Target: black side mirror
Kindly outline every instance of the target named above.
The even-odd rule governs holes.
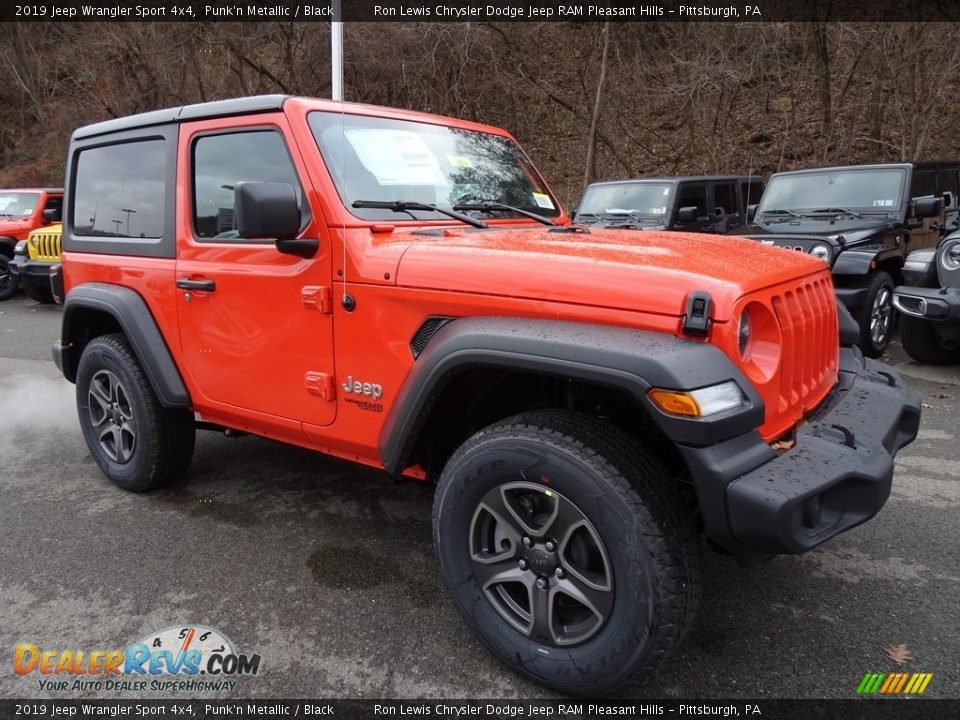
[[[936,197],[922,197],[914,199],[914,217],[919,218],[926,218],[935,217],[940,214],[942,207],[942,198]]]
[[[247,239],[266,238],[275,238],[277,250],[283,253],[309,258],[315,255],[319,244],[316,239],[297,240],[301,224],[301,216],[293,186],[287,183],[241,182],[234,186],[235,197],[234,214],[239,237]]]
[[[61,209],[57,208],[48,208],[43,210],[42,215],[42,221],[47,224],[57,223],[61,221]]]
[[[698,208],[695,206],[680,207],[677,214],[677,221],[682,222],[692,222],[698,220]]]
[[[758,204],[749,204],[746,208],[746,216],[747,222],[753,222],[756,216]]]

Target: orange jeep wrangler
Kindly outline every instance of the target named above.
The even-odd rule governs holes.
[[[65,299],[62,333],[53,357],[75,390],[83,435],[95,462],[118,487],[139,492],[162,486],[187,472],[197,427],[254,433],[437,485],[432,523],[442,576],[465,621],[495,655],[528,677],[563,692],[595,693],[655,671],[691,626],[700,593],[700,538],[745,563],[808,550],[874,516],[889,496],[895,453],[915,438],[921,413],[917,398],[890,369],[861,356],[857,327],[835,301],[828,267],[814,257],[737,238],[662,232],[630,233],[573,226],[535,167],[508,132],[479,124],[400,110],[283,96],[262,96],[180,107],[103,122],[74,131],[68,155],[62,267],[52,274],[55,293]]]

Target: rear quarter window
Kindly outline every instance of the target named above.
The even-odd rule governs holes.
[[[77,236],[157,239],[163,236],[164,229],[165,203],[165,177],[167,165],[165,141],[161,139],[148,139],[81,149],[76,158],[72,223],[73,231]]]

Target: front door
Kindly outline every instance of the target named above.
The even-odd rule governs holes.
[[[294,429],[300,421],[322,426],[332,424],[337,409],[331,391],[334,367],[332,314],[328,296],[331,285],[330,241],[321,218],[311,209],[304,190],[308,175],[296,147],[285,139],[291,137],[285,116],[278,113],[239,119],[207,121],[181,125],[178,169],[176,276],[181,345],[186,371],[191,377],[197,409],[208,408],[213,415],[244,417],[256,413],[259,422]],[[303,219],[300,237],[320,238],[317,255],[309,260],[278,252],[273,241],[239,239],[234,218],[234,186],[245,181],[290,183],[296,189]]]

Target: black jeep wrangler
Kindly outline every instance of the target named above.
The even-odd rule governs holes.
[[[574,221],[585,225],[645,230],[675,230],[679,231],[739,234],[746,230],[747,207],[759,201],[764,187],[762,178],[743,176],[691,176],[679,177],[647,178],[599,182],[588,186],[573,217]]]
[[[911,253],[906,260],[903,271],[904,285],[895,289],[893,303],[902,314],[900,320],[900,334],[904,349],[916,361],[936,365],[946,365],[960,362],[960,232],[955,232],[943,239],[937,248],[928,248]]]
[[[768,182],[758,207],[747,210],[753,226],[748,237],[814,255],[830,265],[838,298],[846,305],[860,326],[860,347],[865,355],[876,358],[885,350],[892,333],[894,285],[901,281],[905,257],[913,250],[935,246],[945,233],[960,226],[956,200],[960,185],[960,161],[868,165],[812,169],[773,174]]]

